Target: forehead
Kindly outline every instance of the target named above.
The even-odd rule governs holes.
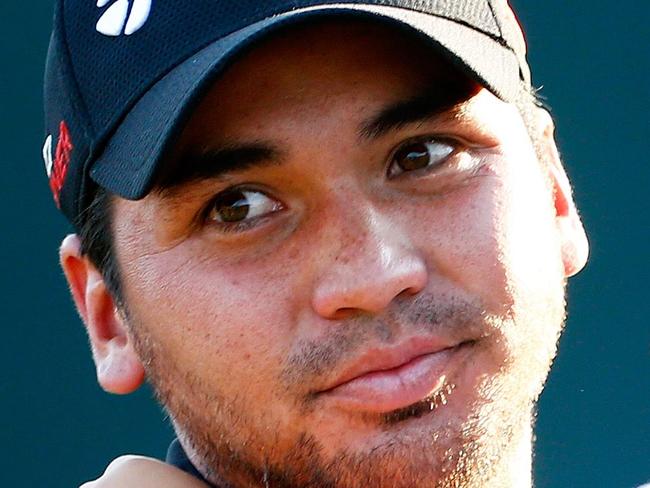
[[[436,70],[444,69],[446,63],[440,59],[438,51],[432,47],[430,40],[426,42],[412,31],[381,19],[359,19],[340,17],[326,17],[324,18],[307,20],[295,25],[291,25],[272,33],[243,52],[222,78],[228,79],[241,74],[249,68],[255,68],[253,72],[248,72],[248,76],[268,70],[281,71],[309,61],[318,61],[322,68],[321,75],[328,75],[331,64],[338,64],[341,70],[353,68],[344,62],[354,62],[355,67],[372,69],[378,64],[419,61],[420,67],[429,67]]]
[[[446,89],[455,85],[467,84],[467,77],[428,44],[396,26],[370,20],[326,19],[289,27],[267,38],[240,56],[213,85],[193,115],[181,140],[186,139],[187,135],[205,132],[225,134],[230,126],[244,124],[247,120],[259,125],[259,118],[275,118],[291,114],[291,109],[308,107],[319,117],[324,116],[333,100],[342,95],[359,100],[385,102],[387,97],[398,99],[409,96],[428,87]]]

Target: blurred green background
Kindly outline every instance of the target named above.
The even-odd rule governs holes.
[[[649,268],[650,218],[649,117],[650,1],[558,0],[515,0],[514,4],[527,31],[535,82],[552,107],[557,120],[560,144],[591,241],[592,251],[589,267],[570,283],[570,318],[557,361],[539,407],[535,463],[536,487],[635,487],[650,479],[650,385]],[[112,397],[102,392],[96,384],[84,332],[74,310],[57,263],[57,246],[69,228],[52,203],[42,164],[41,75],[49,34],[52,8],[50,0],[4,1],[0,3],[0,161],[4,176],[0,192],[2,221],[0,291],[4,322],[1,347],[0,418],[0,486],[72,487],[99,474],[109,459],[128,451],[162,457],[172,434],[148,390],[129,397]]]

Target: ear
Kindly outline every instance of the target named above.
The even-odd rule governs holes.
[[[75,303],[87,330],[96,367],[98,381],[102,388],[110,393],[125,394],[135,391],[144,381],[145,374],[143,366],[133,346],[133,342],[124,319],[107,288],[102,275],[86,256],[81,255],[81,244],[77,235],[69,235],[63,240],[60,250],[60,262],[69,285]]]
[[[566,278],[575,275],[584,267],[588,259],[589,247],[585,231],[573,199],[571,186],[561,160],[555,139],[555,127],[551,116],[546,110],[539,108],[537,112],[538,122],[537,128],[541,131],[541,156],[549,173],[552,186],[557,225],[562,245],[562,256]]]

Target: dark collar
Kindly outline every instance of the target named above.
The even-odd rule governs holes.
[[[167,452],[166,463],[176,467],[208,484],[216,488],[207,481],[203,477],[190,461],[187,456],[178,439],[174,439],[170,445]]]

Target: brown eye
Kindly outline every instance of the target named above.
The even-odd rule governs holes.
[[[209,219],[220,223],[239,223],[269,214],[282,208],[280,203],[261,192],[249,190],[229,190],[218,195],[213,202],[208,217]]]
[[[395,167],[391,167],[391,173],[398,173],[419,170],[440,164],[446,160],[454,151],[454,147],[450,143],[443,141],[432,140],[428,141],[409,142],[397,150],[393,157],[393,162]]]

